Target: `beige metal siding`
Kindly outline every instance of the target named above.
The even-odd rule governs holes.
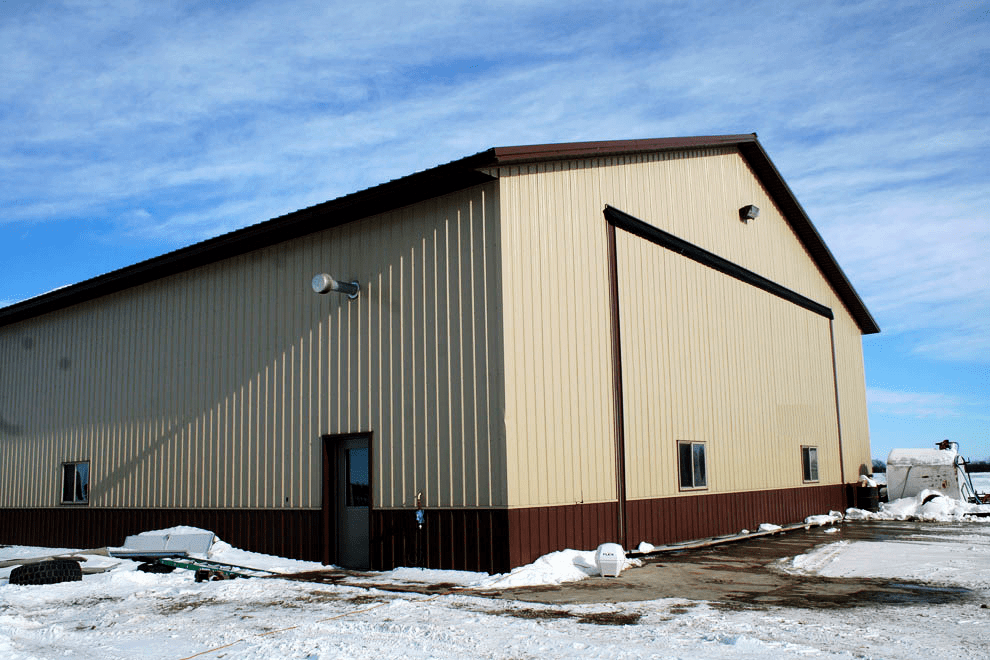
[[[622,346],[627,495],[631,499],[678,496],[677,441],[705,441],[708,466],[708,492],[727,492],[802,486],[801,445],[817,446],[819,451],[820,483],[839,482],[839,453],[836,425],[829,320],[797,306],[620,230],[617,236]]]
[[[608,284],[603,225],[595,189],[575,184],[563,173],[506,177],[501,178],[503,318],[505,333],[505,420],[508,460],[507,464],[509,505],[566,504],[610,501],[616,498],[613,410],[611,404],[611,353],[607,302]],[[598,222],[588,223],[586,209],[599,210]]]
[[[844,371],[839,380],[841,406],[853,409],[843,420],[846,465],[869,452],[862,387],[861,350],[844,307],[739,153],[732,147],[618,157],[549,162],[500,168],[506,356],[506,424],[510,505],[518,506],[615,500],[613,412],[606,231],[602,211],[607,203],[831,308],[837,317],[837,342]],[[814,353],[808,359],[819,360],[821,342],[828,340],[828,326],[824,319],[808,330]],[[699,341],[689,326],[673,329],[676,345],[694,346]],[[732,303],[730,321],[751,327],[753,311]],[[738,208],[753,203],[761,208],[760,218],[745,224],[739,220]],[[698,275],[717,291],[728,284],[707,274]],[[739,488],[770,487],[762,480]],[[687,284],[681,281],[679,296],[685,296]],[[793,472],[790,465],[781,468],[782,475]],[[821,366],[817,361],[813,366],[817,379]],[[802,411],[787,413],[797,419]]]
[[[842,439],[844,463],[844,475],[847,482],[856,481],[860,474],[872,474],[872,462],[869,439],[869,427],[861,333],[851,318],[843,314],[836,317],[834,327],[838,388],[840,396],[840,404]]]
[[[92,506],[137,507],[316,507],[321,504],[321,434],[372,431],[374,496],[377,507],[411,506],[421,490],[427,506],[488,506],[506,503],[501,408],[498,219],[497,186],[490,184],[236,257],[0,330],[0,414],[9,427],[1,433],[0,505],[47,506],[57,504],[61,460],[91,460]],[[319,271],[362,282],[360,299],[311,293],[310,280]],[[63,355],[72,361],[68,368],[58,367]]]

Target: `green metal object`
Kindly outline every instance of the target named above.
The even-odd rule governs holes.
[[[266,570],[221,563],[208,560],[185,557],[180,558],[172,557],[170,558],[160,558],[156,561],[162,564],[188,570],[198,571],[205,571],[209,574],[205,579],[214,579],[218,576],[226,579],[238,577],[267,577],[279,574],[275,572]]]

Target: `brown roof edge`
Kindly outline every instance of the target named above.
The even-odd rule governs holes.
[[[499,147],[492,150],[499,164],[513,164],[534,161],[619,155],[726,145],[734,146],[744,142],[755,142],[757,138],[754,134],[707,136],[587,142]]]
[[[828,280],[857,324],[862,334],[875,334],[880,332],[880,328],[847,277],[799,202],[759,142],[755,139],[738,145],[740,152],[756,176],[763,184],[787,219],[812,258]]]

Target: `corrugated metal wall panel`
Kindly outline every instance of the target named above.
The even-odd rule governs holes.
[[[537,175],[538,166],[513,168],[501,178],[503,315],[505,331],[506,426],[508,458],[509,496],[511,505],[556,504],[609,501],[615,499],[613,413],[611,406],[611,354],[607,307],[608,283],[604,235],[596,191],[574,184],[571,173],[550,167],[546,176]],[[599,210],[599,223],[586,223],[586,208]]]
[[[831,308],[848,330],[846,311],[758,180],[735,148],[720,148],[556,162],[500,168],[506,352],[506,418],[510,505],[519,506],[605,501],[616,498],[606,235],[602,209],[609,204]],[[838,456],[833,389],[831,418],[824,419],[825,403],[806,411],[788,403],[778,408],[774,394],[759,388],[779,377],[793,392],[809,388],[820,394],[833,382],[822,360],[830,341],[827,319],[799,320],[787,302],[761,302],[759,313],[746,299],[735,296],[736,286],[725,277],[703,269],[691,274],[676,267],[658,284],[666,293],[659,300],[666,318],[676,318],[681,305],[697,292],[708,292],[722,307],[717,315],[706,305],[667,329],[669,340],[643,349],[656,370],[643,376],[646,390],[661,393],[671,372],[683,386],[667,394],[666,409],[654,405],[643,391],[623,395],[642,398],[637,404],[648,418],[648,427],[668,437],[676,436],[675,419],[692,428],[711,431],[712,417],[701,414],[705,407],[722,409],[717,436],[726,438],[747,435],[761,456],[786,456],[780,475],[792,475],[801,455],[791,456],[784,435],[795,435],[808,414],[836,447],[828,456]],[[848,333],[837,339],[840,362],[840,403],[855,410],[842,420],[846,465],[869,452],[863,398],[859,334]],[[691,365],[678,357],[684,352],[708,363],[717,358],[719,371],[747,395],[745,406],[725,386],[690,377]],[[772,488],[754,468],[733,476],[722,472],[718,489]],[[649,333],[649,310],[623,307],[623,321]],[[672,448],[658,447],[644,450],[643,461],[670,465]],[[735,355],[772,355],[783,342],[782,360],[747,364]],[[746,224],[739,220],[738,209],[748,203],[761,207],[760,217]],[[809,360],[810,384],[786,366],[789,360]],[[780,334],[778,322],[792,327],[811,343],[807,353],[797,338]],[[725,337],[721,355],[712,355],[704,336]],[[791,476],[774,476],[771,481],[783,487],[794,484]],[[626,470],[645,470],[630,454]],[[653,492],[641,473],[637,492]],[[762,436],[754,430],[779,428],[779,436]],[[821,479],[840,479],[829,470]],[[634,358],[623,356],[624,370]],[[834,457],[826,470],[838,468]]]
[[[856,481],[861,474],[872,474],[872,461],[869,442],[869,428],[864,363],[860,331],[851,318],[843,315],[837,317],[833,325],[834,330],[837,370],[837,378],[840,400],[842,439],[846,482]]]
[[[801,445],[819,447],[821,484],[839,482],[839,462],[828,320],[621,230],[617,236],[625,408],[625,436],[628,494],[630,499],[678,496],[677,441],[684,440],[707,442],[709,493],[802,486]],[[655,354],[665,351],[664,360]]]
[[[381,507],[411,506],[420,490],[427,506],[496,506],[505,504],[500,393],[499,231],[497,186],[490,184],[223,261],[3,329],[0,335],[0,414],[4,421],[0,506],[56,506],[61,460],[91,460],[93,507],[224,507],[307,508],[320,506],[321,434],[373,431],[374,503]],[[360,299],[312,294],[308,281],[319,271],[362,282]]]

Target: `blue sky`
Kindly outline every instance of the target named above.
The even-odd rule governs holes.
[[[990,90],[990,7],[980,2],[573,2],[279,2],[0,2],[0,305],[22,300],[194,242],[494,146],[552,142],[756,132],[884,331],[864,339],[873,457],[884,458],[891,447],[926,447],[948,436],[974,458],[990,457]]]

